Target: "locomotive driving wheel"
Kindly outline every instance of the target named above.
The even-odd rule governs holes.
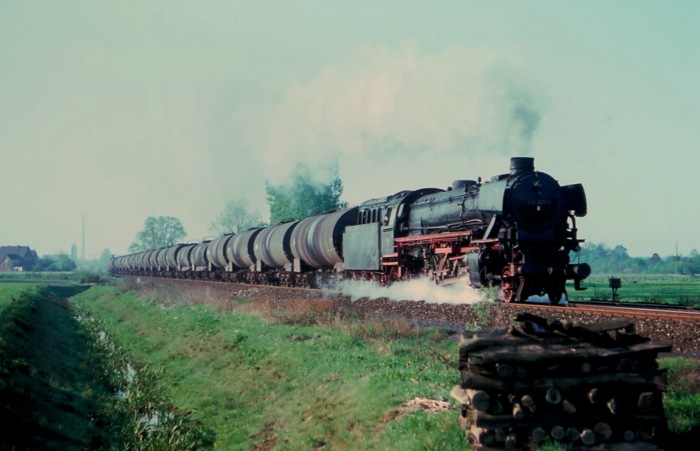
[[[515,280],[512,274],[510,266],[506,266],[502,273],[502,289],[504,302],[509,303],[515,300],[515,295],[517,291]]]
[[[552,282],[546,291],[549,298],[550,305],[555,305],[559,303],[566,292],[565,288],[563,283],[557,282]]]

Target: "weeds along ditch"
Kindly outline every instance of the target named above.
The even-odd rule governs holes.
[[[167,403],[167,392],[159,382],[159,373],[137,364],[131,365],[127,354],[112,341],[99,320],[76,307],[67,299],[88,288],[80,286],[51,286],[0,284],[0,421],[5,432],[0,435],[0,449],[85,449],[102,448],[125,449],[191,449],[211,446],[210,434],[186,412],[176,409]]]

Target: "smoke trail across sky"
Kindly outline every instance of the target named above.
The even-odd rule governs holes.
[[[283,181],[299,161],[319,170],[315,174],[322,183],[327,172],[323,169],[338,160],[341,168],[359,168],[362,163],[390,158],[397,172],[423,154],[440,154],[446,157],[473,155],[481,151],[496,152],[504,155],[529,153],[533,137],[539,125],[542,107],[532,89],[522,83],[507,60],[488,51],[464,47],[452,47],[433,54],[423,51],[416,42],[408,41],[398,47],[368,46],[359,48],[340,62],[328,65],[309,81],[294,85],[277,104],[272,106],[263,133],[255,137],[263,142],[251,143],[251,147],[261,149],[265,173],[274,181]]]

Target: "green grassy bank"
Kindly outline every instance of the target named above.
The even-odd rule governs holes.
[[[145,300],[134,292],[120,292],[112,287],[95,287],[77,297],[78,304],[103,320],[109,332],[136,359],[162,369],[161,382],[170,388],[170,395],[181,408],[192,412],[216,435],[215,446],[222,449],[309,449],[327,446],[331,449],[463,449],[467,446],[455,410],[435,414],[412,410],[404,405],[412,398],[421,397],[447,401],[450,388],[458,382],[458,374],[449,359],[455,355],[455,342],[446,340],[446,330],[435,329],[417,332],[401,322],[359,322],[340,326],[335,318],[323,318],[323,309],[315,304],[302,314],[298,312],[281,323],[265,319],[257,314],[239,311],[235,314],[226,313],[206,305],[185,305],[165,299]],[[253,302],[244,298],[230,300],[230,310],[247,310]],[[326,321],[327,327],[302,325]]]

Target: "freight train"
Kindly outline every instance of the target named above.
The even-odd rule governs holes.
[[[561,186],[551,175],[535,170],[533,157],[513,157],[510,163],[510,172],[492,177],[489,181],[473,180],[457,180],[446,190],[435,188],[402,191],[392,195],[366,201],[357,206],[303,219],[221,236],[210,241],[172,246],[113,258],[110,269],[115,275],[124,274],[199,279],[293,286],[317,286],[341,279],[374,280],[382,285],[426,275],[440,285],[463,281],[474,287],[499,286],[505,302],[522,302],[533,296],[548,296],[550,303],[558,303],[566,293],[566,280],[574,280],[575,290],[583,289],[580,284],[591,272],[589,264],[570,262],[570,253],[578,251],[583,240],[577,237],[576,218],[587,214],[586,192],[581,184]]]

